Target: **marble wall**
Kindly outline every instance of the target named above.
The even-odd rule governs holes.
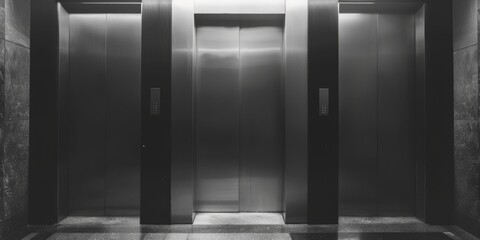
[[[0,0],[0,146],[4,146],[0,152],[0,184],[0,197],[1,201],[0,210],[0,237],[9,235],[27,224],[28,191],[29,133],[29,96],[30,74],[30,0]]]
[[[479,72],[478,21],[480,20],[478,10],[480,0],[454,0],[454,58],[454,125],[455,137],[454,141],[455,153],[455,189],[454,196],[455,200],[454,211],[454,220],[456,225],[479,237],[480,237],[480,188],[479,184],[480,180],[480,156],[479,133]]]

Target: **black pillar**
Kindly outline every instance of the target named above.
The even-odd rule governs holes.
[[[453,125],[454,121],[453,106],[453,9],[452,0],[426,0],[425,39],[425,118],[425,188],[425,193],[424,197],[425,205],[424,219],[426,223],[431,224],[447,225],[453,223],[453,202],[454,180],[454,140]]]
[[[308,224],[338,224],[338,142],[339,100],[338,77],[339,60],[338,51],[338,0],[309,0],[308,33],[308,68],[308,112],[308,142]],[[320,107],[319,100],[319,88],[329,88],[329,116],[320,116],[319,111]]]
[[[142,63],[141,136],[142,151],[141,156],[141,224],[170,224],[171,206],[171,143],[170,139],[171,133],[171,54],[172,43],[171,38],[171,0],[143,0],[142,23]],[[150,97],[152,88],[160,88],[160,115],[151,114]]]
[[[64,214],[59,209],[58,181],[59,175],[59,147],[58,82],[58,62],[59,40],[58,21],[57,0],[31,1],[31,65],[30,102],[30,144],[29,183],[29,224],[42,225],[55,224],[58,220],[59,216]]]

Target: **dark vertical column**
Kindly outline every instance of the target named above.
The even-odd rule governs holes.
[[[171,0],[144,0],[142,15],[142,61],[141,112],[141,141],[142,145],[141,162],[141,224],[169,224],[171,212],[170,201],[171,197],[171,154],[170,150],[171,98]],[[150,115],[150,98],[151,88],[161,88],[160,115]]]
[[[453,149],[453,59],[452,0],[426,0],[426,28],[425,32],[426,52],[426,66],[425,97],[426,110],[425,117],[426,124],[425,131],[426,135],[425,158],[425,165],[426,169],[425,176],[425,221],[429,224],[440,224],[444,225],[452,223],[454,158]]]
[[[308,78],[308,125],[309,131],[308,142],[308,224],[333,224],[338,223],[338,113],[338,0],[309,0],[308,35],[308,59],[309,63]],[[319,88],[329,88],[330,110],[328,116],[319,116]]]
[[[58,102],[59,100],[58,108],[59,130],[59,165],[58,169],[59,173],[58,194],[58,211],[59,220],[65,218],[69,214],[68,191],[68,159],[69,133],[68,129],[69,127],[68,118],[69,107],[68,100],[68,91],[69,87],[68,80],[69,76],[70,38],[70,18],[68,12],[61,6],[59,6],[58,14],[59,22],[59,65]]]
[[[43,225],[56,223],[58,219],[58,199],[57,195],[59,158],[58,157],[58,135],[59,131],[58,110],[58,59],[59,39],[57,5],[57,0],[31,1],[31,55],[30,112],[30,149],[29,178],[29,223]]]
[[[415,14],[415,62],[416,66],[415,93],[415,149],[416,173],[416,216],[420,219],[425,220],[425,138],[425,63],[425,6],[422,6]]]

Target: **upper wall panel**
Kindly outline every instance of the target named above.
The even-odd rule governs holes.
[[[200,14],[204,13],[213,14],[240,14],[244,13],[255,14],[269,14],[273,13],[277,14],[281,13],[285,13],[285,0],[195,0],[195,12]]]
[[[5,34],[5,39],[7,40],[23,46],[29,48],[30,44],[30,0],[5,0],[5,15],[6,19]]]
[[[477,0],[463,0],[461,1],[454,1],[453,8],[453,22],[454,26],[453,28],[454,46],[454,50],[457,50],[477,44],[478,40],[477,39]]]

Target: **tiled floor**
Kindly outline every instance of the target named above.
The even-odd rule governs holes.
[[[209,225],[204,225],[197,221],[194,225],[174,225],[164,226],[140,225],[137,218],[67,218],[59,224],[54,226],[31,226],[9,239],[42,240],[149,240],[162,240],[479,240],[456,227],[444,226],[432,226],[424,224],[418,220],[413,218],[340,218],[340,225],[302,225],[266,224],[251,225],[242,220],[228,219],[220,225],[211,225],[212,222],[202,222]],[[263,220],[271,218],[279,220],[275,216],[264,216]],[[252,220],[253,215],[246,218]],[[215,216],[221,218],[226,216]]]
[[[279,213],[199,213],[195,215],[194,225],[253,225],[251,224],[260,225],[284,225],[283,215]]]

